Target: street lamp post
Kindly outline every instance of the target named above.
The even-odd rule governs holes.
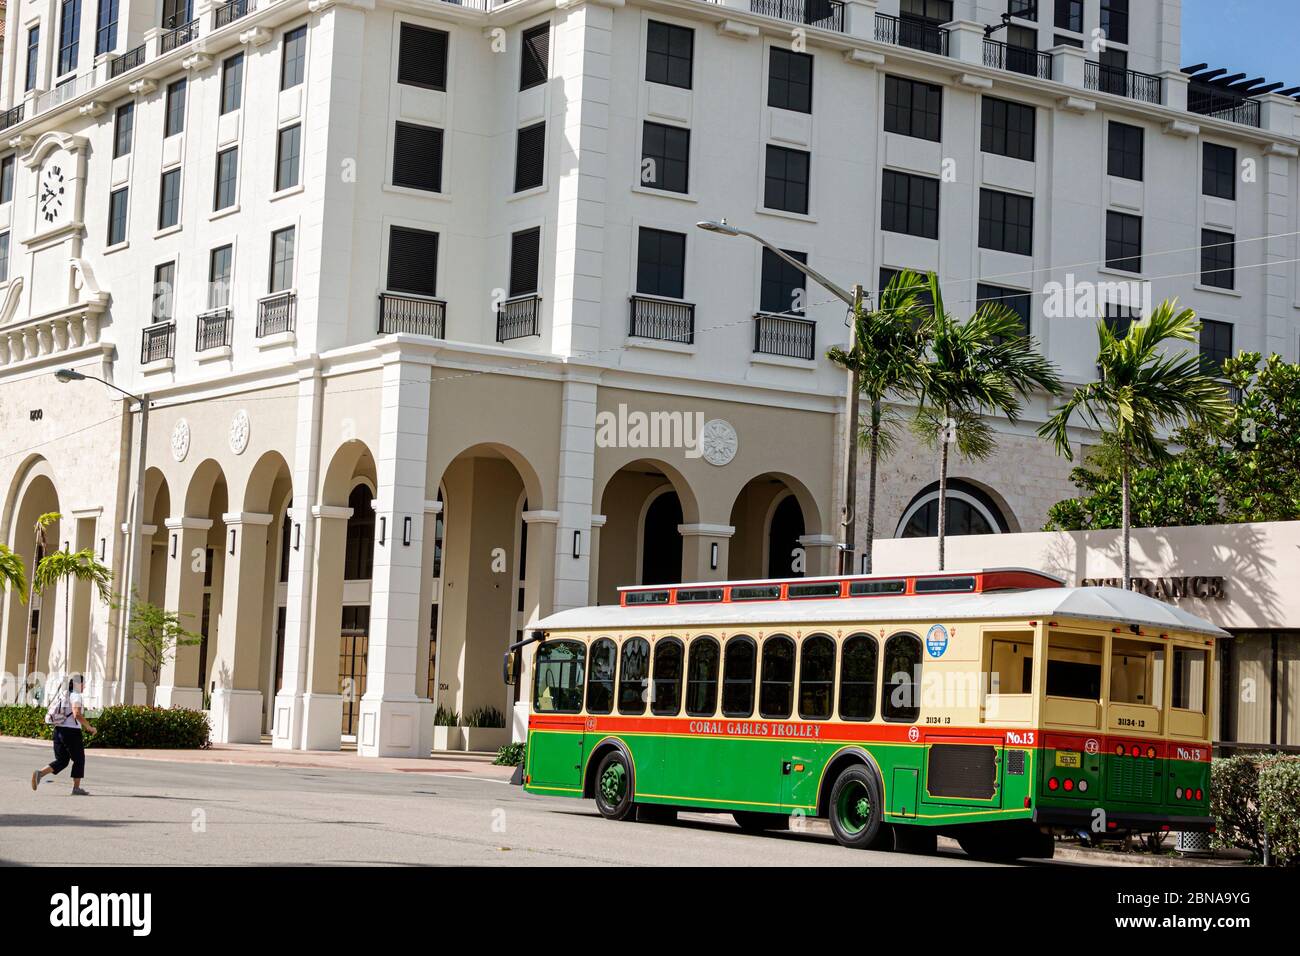
[[[853,574],[853,558],[856,530],[855,502],[857,478],[857,426],[860,413],[859,378],[856,368],[851,367],[847,374],[846,417],[844,443],[843,504],[841,511],[842,541],[840,545],[839,574]],[[858,316],[862,307],[864,292],[861,284],[856,284],[850,293],[814,269],[796,259],[755,233],[731,225],[724,219],[716,221],[700,221],[696,226],[706,231],[729,237],[743,236],[751,239],[831,293],[851,308],[850,355],[857,352]]]
[[[143,523],[146,456],[150,403],[148,393],[137,396],[101,378],[70,369],[60,369],[54,373],[57,380],[64,383],[89,379],[97,381],[136,402],[140,412],[139,440],[135,472],[135,484],[131,523],[131,545],[129,582],[126,595],[116,667],[116,677],[119,685],[118,700],[122,703],[128,703],[126,664],[130,623],[140,582],[140,569],[143,557]]]

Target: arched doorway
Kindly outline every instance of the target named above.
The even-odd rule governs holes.
[[[61,587],[44,592],[20,596],[8,590],[4,596],[6,615],[3,659],[4,673],[15,675],[13,693],[16,698],[28,694],[28,699],[45,700],[47,671],[53,649],[63,645],[62,617],[57,611],[61,601]],[[34,458],[20,471],[14,487],[12,517],[6,544],[22,559],[30,590],[36,566],[44,555],[60,548],[68,531],[68,522],[62,518],[51,519],[43,527],[44,547],[39,544],[36,528],[39,517],[59,514],[60,502],[53,471],[45,458]]]
[[[805,576],[806,562],[800,542],[805,533],[803,514],[796,497],[789,493],[777,503],[770,522],[768,534],[767,577],[776,578]]]
[[[682,561],[683,543],[678,527],[684,521],[680,500],[676,492],[669,490],[657,495],[648,503],[642,523],[642,539],[639,584],[646,585],[677,583],[682,580]]]
[[[728,577],[734,580],[765,578],[785,578],[830,573],[826,566],[828,545],[818,537],[821,527],[816,502],[804,486],[790,475],[768,473],[754,477],[741,488],[732,506],[730,522],[735,531],[730,544]]]
[[[625,464],[610,476],[600,493],[600,511],[605,520],[599,531],[597,568],[593,568],[597,604],[618,603],[618,587],[681,582],[688,566],[681,526],[699,522],[699,511],[693,491],[680,473],[665,462],[654,460],[638,460]]]

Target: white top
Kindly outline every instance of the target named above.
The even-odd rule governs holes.
[[[614,605],[578,608],[557,612],[533,625],[536,630],[611,630],[698,627],[727,628],[766,625],[808,626],[817,624],[1010,619],[1046,619],[1057,616],[1196,633],[1219,638],[1230,638],[1227,632],[1208,621],[1179,608],[1132,591],[1106,587],[1052,588],[972,594],[948,594],[671,605],[618,606]]]
[[[80,723],[77,719],[75,712],[72,708],[80,707],[84,707],[84,702],[82,694],[74,691],[69,693],[68,698],[70,711],[68,717],[56,726],[69,729],[76,729],[80,727]]]

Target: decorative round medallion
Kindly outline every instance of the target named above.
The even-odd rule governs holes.
[[[191,430],[186,419],[182,418],[176,421],[171,436],[171,449],[174,460],[181,463],[187,456],[191,441]]]
[[[727,420],[713,419],[705,423],[700,439],[703,449],[703,458],[710,464],[721,467],[730,463],[738,452],[738,436],[736,430]]]
[[[246,410],[240,409],[232,419],[229,432],[229,446],[236,455],[242,454],[246,449],[248,445],[250,429],[250,420]]]

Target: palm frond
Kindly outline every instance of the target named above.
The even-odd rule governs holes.
[[[20,602],[25,603],[27,587],[25,573],[25,567],[21,557],[3,544],[0,544],[0,591],[5,586],[10,587],[18,596]]]
[[[33,579],[36,591],[43,593],[65,578],[77,581],[89,582],[95,589],[101,601],[108,603],[111,599],[111,588],[112,572],[97,560],[92,549],[84,549],[74,553],[62,548],[45,556],[36,567]]]

